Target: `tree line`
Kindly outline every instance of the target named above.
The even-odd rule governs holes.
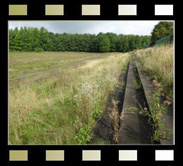
[[[100,33],[96,35],[94,34],[70,34],[66,33],[60,34],[56,33],[48,32],[48,30],[43,27],[39,29],[39,28],[28,27],[23,27],[19,29],[17,28],[9,30],[9,47],[10,51],[66,51],[89,52],[126,52],[146,47],[151,44],[151,36],[128,35],[124,35],[122,34],[118,35],[114,33]]]

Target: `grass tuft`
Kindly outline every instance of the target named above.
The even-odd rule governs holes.
[[[142,63],[143,67],[143,69],[151,75],[153,79],[154,79],[161,84],[161,88],[163,89],[164,94],[173,100],[173,77],[174,73],[173,62],[173,44],[170,45],[160,46],[158,46],[154,47],[136,51],[135,53],[138,60]]]

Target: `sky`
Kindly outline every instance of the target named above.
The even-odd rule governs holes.
[[[13,29],[16,27],[20,28],[21,27],[35,27],[39,28],[42,27],[46,28],[49,32],[58,33],[77,33],[82,34],[84,33],[97,34],[100,32],[106,33],[108,32],[112,32],[117,34],[121,34],[128,35],[126,34],[143,35],[151,35],[151,33],[155,25],[159,23],[159,21],[9,21],[9,29]]]

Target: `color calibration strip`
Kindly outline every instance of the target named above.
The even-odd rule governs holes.
[[[100,5],[82,5],[82,14],[83,16],[87,15],[91,15],[96,16],[100,15]]]
[[[25,16],[29,13],[27,12],[28,6],[26,5],[9,5],[9,15],[14,16]]]
[[[173,10],[173,5],[155,5],[155,15],[158,16],[167,16],[165,15],[169,16],[167,15],[172,16],[174,11]]]
[[[120,150],[119,153],[119,161],[137,161],[137,150]]]
[[[156,150],[155,153],[155,161],[174,161],[174,150]]]
[[[64,15],[64,5],[46,5],[45,8],[45,15],[49,15],[47,16],[51,15],[55,16],[53,15],[59,15],[60,16]]]
[[[64,151],[62,150],[47,150],[46,153],[46,161],[64,161]]]
[[[28,151],[26,150],[10,150],[9,153],[9,161],[28,161]]]
[[[125,16],[132,15],[137,15],[137,5],[118,5],[118,15],[124,15],[122,16],[127,15]]]
[[[83,150],[82,153],[82,161],[101,161],[101,151],[99,150]]]
[[[103,160],[101,158],[102,151],[100,150],[82,150],[82,161],[99,161]],[[119,150],[118,153],[119,156],[118,161],[138,161],[138,151],[136,150]],[[48,161],[65,161],[65,155],[64,150],[46,150],[45,156],[45,160]],[[174,161],[174,150],[155,150],[155,161]],[[9,161],[28,161],[28,150],[10,150],[9,153]]]
[[[100,16],[101,12],[101,5],[97,4],[98,5],[82,5],[81,11],[81,15],[84,16]],[[62,4],[58,4],[54,5],[45,5],[45,15],[48,16],[63,16],[64,14],[64,5]],[[118,16],[136,16],[137,14],[137,6],[136,4],[132,5],[124,5],[120,4],[119,6],[118,4]],[[24,16],[28,15],[28,5],[24,4],[20,4],[22,5],[9,5],[9,15],[12,16]],[[172,5],[157,5],[159,4],[155,5],[155,11],[154,15],[157,16],[173,16],[174,10],[174,6]]]

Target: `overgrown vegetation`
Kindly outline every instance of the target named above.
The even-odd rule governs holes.
[[[118,78],[123,71],[126,70],[126,65],[129,61],[129,54],[124,54],[116,53],[104,59],[98,59],[94,64],[91,60],[86,64],[76,68],[72,67],[63,69],[58,71],[57,75],[51,74],[48,79],[36,82],[32,85],[25,88],[13,89],[9,92],[9,144],[87,144],[92,137],[91,130],[95,124],[96,121],[104,110],[105,109],[109,94],[114,90],[115,86],[120,86],[118,82]],[[28,62],[31,58],[27,56],[26,58]],[[26,60],[21,62],[26,63]]]
[[[145,108],[145,113],[147,117],[148,115],[148,122],[152,128],[153,130],[153,138],[152,136],[153,141],[158,142],[160,142],[160,139],[164,137],[168,133],[162,133],[162,131],[161,130],[164,125],[164,119],[162,119],[163,114],[166,114],[166,109],[165,105],[161,104],[160,101],[161,92],[157,89],[153,90],[152,96],[148,96],[150,104],[150,108],[151,112]]]
[[[133,80],[134,87],[135,85],[136,90],[140,90],[142,87],[141,82],[138,83],[135,77]]]
[[[74,138],[75,142],[77,143],[75,144],[87,144],[85,143],[90,142],[90,140],[91,140],[93,135],[92,134],[91,132],[90,134],[91,127],[89,127],[85,126],[87,127],[82,127],[79,131]]]
[[[113,100],[112,103],[113,103],[113,107],[111,113],[113,121],[113,126],[114,130],[113,137],[113,142],[114,144],[118,144],[119,140],[118,141],[119,137],[119,123],[120,119],[119,112],[117,105],[119,102],[120,101],[117,101]]]
[[[173,77],[174,73],[173,58],[174,51],[173,44],[169,45],[159,46],[155,47],[141,50],[139,50],[135,52],[136,56],[136,58],[140,61],[143,66],[143,70],[147,72],[153,78],[151,79],[155,79],[161,87],[163,91],[162,95],[166,96],[168,98],[172,101],[173,101]]]

